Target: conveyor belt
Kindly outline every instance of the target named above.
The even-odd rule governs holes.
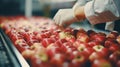
[[[3,31],[4,30],[0,29],[0,67],[29,67],[29,65],[28,64],[22,56],[14,46],[10,40],[7,36]]]

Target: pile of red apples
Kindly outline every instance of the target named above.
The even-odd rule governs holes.
[[[62,29],[58,26],[53,23],[55,22],[50,19],[43,17],[34,17],[30,18],[20,17],[1,17],[2,19],[0,20],[1,26],[4,31],[8,36],[12,42],[13,44],[30,65],[32,67],[120,67],[120,36],[118,32],[117,31],[113,31],[108,34],[106,34],[103,32],[97,32],[93,30],[87,30],[87,31],[83,29],[76,29],[68,27],[69,28]]]

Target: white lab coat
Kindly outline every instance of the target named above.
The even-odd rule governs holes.
[[[107,23],[107,24],[106,28],[110,28],[109,29],[114,27],[114,25],[111,24],[114,24],[113,21],[120,19],[120,6],[119,8],[120,4],[120,0],[78,0],[78,1],[73,8],[73,9],[78,6],[85,6],[84,10],[85,12],[86,17],[90,22],[90,23],[94,25],[95,24],[109,22],[111,23]],[[113,27],[109,27],[109,25],[113,26]]]

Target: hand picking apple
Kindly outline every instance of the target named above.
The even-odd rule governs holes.
[[[56,15],[55,14],[54,20],[56,23],[57,24],[60,26],[66,27],[67,26],[74,22],[78,21],[79,20],[75,17],[74,12],[74,10],[72,9],[60,9]],[[64,18],[63,16],[64,14]]]

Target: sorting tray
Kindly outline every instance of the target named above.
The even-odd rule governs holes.
[[[0,27],[0,67],[31,67],[29,65],[19,52],[12,43],[8,36],[4,33],[4,32]]]

